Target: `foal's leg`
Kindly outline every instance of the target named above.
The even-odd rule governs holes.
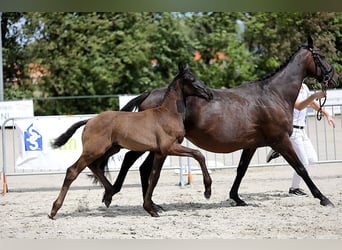
[[[198,161],[200,165],[202,171],[205,190],[204,194],[207,199],[211,197],[211,187],[212,181],[206,166],[205,159],[203,155],[200,151],[188,148],[176,143],[164,150],[164,154],[169,155],[183,156],[192,157]],[[166,157],[158,153],[155,153],[152,170],[150,174],[149,180],[149,184],[144,199],[144,203],[143,207],[151,216],[155,217],[159,216],[156,209],[152,204],[152,197],[153,191],[156,185],[159,178],[162,165]]]
[[[149,179],[151,172],[153,164],[154,158],[155,153],[151,151],[139,169],[140,173],[141,183],[142,184],[143,200],[146,195],[149,184]],[[156,211],[165,211],[165,209],[161,206],[153,202],[151,198],[152,206]],[[165,156],[160,156],[160,157],[156,163],[157,164],[158,164],[160,169],[161,169],[166,158]],[[157,178],[156,183],[156,185],[159,179],[160,178]]]
[[[73,181],[76,179],[79,174],[87,165],[83,156],[82,154],[81,157],[71,166],[67,169],[66,175],[60,192],[59,195],[55,201],[54,200],[53,206],[49,215],[48,215],[50,219],[53,219],[57,212],[61,207],[63,203],[68,190]]]
[[[105,176],[105,168],[108,163],[108,161],[109,157],[115,154],[120,151],[121,147],[116,145],[112,145],[112,147],[108,150],[107,150],[105,154],[98,159],[91,165],[89,167],[100,181],[103,185],[105,189],[104,195],[102,200],[105,204],[107,208],[108,208],[111,203],[113,194],[112,193],[112,186],[111,184]]]
[[[121,189],[124,181],[129,169],[140,156],[146,152],[130,151],[125,154],[125,156],[123,162],[118,175],[110,191],[110,192],[105,191],[104,198],[106,201],[108,200],[112,200],[111,196],[109,199],[110,194],[112,196],[119,192],[120,192]],[[139,169],[142,187],[142,191],[143,197],[144,199],[148,186],[148,181],[153,163],[154,153],[152,152],[151,151],[142,164]],[[162,207],[156,204],[152,201],[152,206],[157,210],[164,210]],[[162,164],[166,158],[165,156],[161,164]]]
[[[297,173],[304,181],[310,190],[314,198],[318,198],[320,200],[320,204],[324,206],[334,206],[332,202],[321,193],[310,177],[306,169],[299,159],[292,146],[290,139],[287,136],[283,141],[281,145],[274,147],[274,151],[275,150],[281,154],[285,159],[294,169]]]
[[[197,160],[201,168],[205,190],[204,194],[205,198],[209,199],[211,195],[211,187],[212,181],[210,176],[205,162],[205,158],[202,153],[198,150],[193,149],[182,146],[181,144],[176,143],[167,149],[166,154],[169,155],[184,156],[191,157]]]
[[[158,153],[154,153],[153,163],[152,170],[149,177],[147,191],[146,189],[146,193],[144,196],[143,208],[153,217],[159,217],[159,215],[157,211],[159,207],[156,207],[152,201],[152,197],[153,191],[159,179],[162,166],[164,161],[166,157],[165,157]]]
[[[102,202],[104,202],[107,208],[108,208],[112,200],[112,196],[110,192],[111,192],[112,186],[111,184],[105,176],[104,171],[106,165],[109,157],[105,156],[100,158],[99,161],[97,161],[89,166],[88,166],[92,171],[97,178],[102,184],[105,189],[105,192],[103,197]]]
[[[235,201],[237,206],[245,206],[247,205],[244,201],[239,198],[238,191],[239,187],[244,176],[246,172],[250,162],[256,150],[256,148],[251,148],[253,149],[244,149],[241,155],[240,161],[238,166],[237,169],[237,173],[232,187],[229,194],[230,198],[231,199]]]

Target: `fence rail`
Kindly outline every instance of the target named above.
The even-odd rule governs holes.
[[[336,124],[336,129],[330,127],[325,118],[318,122],[313,111],[308,118],[306,130],[318,154],[318,163],[331,163],[342,162],[342,124],[341,111],[342,105],[327,105],[326,108],[333,114]],[[6,176],[17,175],[29,175],[56,174],[65,173],[65,169],[63,170],[41,171],[20,169],[16,168],[16,162],[19,152],[19,142],[15,135],[16,129],[16,122],[22,118],[9,118],[1,125],[1,155],[2,153],[1,164],[2,168],[0,170],[3,174],[3,180]],[[237,166],[241,155],[241,150],[228,154],[218,154],[206,151],[198,148],[205,155],[208,168],[212,170],[223,168],[233,168]],[[173,156],[166,159],[163,169],[173,169],[180,172],[180,184],[184,186],[183,174],[190,172],[194,173],[200,171],[197,162],[190,158],[178,157]],[[257,150],[250,164],[251,167],[286,165],[286,161],[281,157],[274,160],[270,163],[266,163],[266,156],[271,148],[263,147]],[[144,156],[131,168],[137,171],[139,166],[142,163]],[[186,139],[183,143],[192,148],[197,148]],[[52,117],[38,116],[31,119],[48,119]],[[122,160],[123,154],[115,160]],[[74,116],[83,119],[84,115]],[[119,171],[118,167],[110,170]]]

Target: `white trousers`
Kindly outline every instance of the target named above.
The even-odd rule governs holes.
[[[308,164],[313,164],[317,163],[318,159],[317,154],[313,146],[304,129],[300,129],[294,128],[292,134],[290,138],[292,145],[300,160],[306,169],[310,165]],[[299,188],[301,178],[295,171],[292,180],[292,188]]]

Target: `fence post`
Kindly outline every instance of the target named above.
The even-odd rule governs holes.
[[[13,122],[14,118],[7,118],[3,123],[1,127],[2,137],[2,158],[3,160],[2,173],[3,190],[2,194],[4,195],[7,193],[8,189],[6,175],[6,161],[7,161],[5,148],[6,142],[5,144],[6,137],[5,133],[6,129],[5,126],[7,122],[11,120],[12,120]],[[12,127],[14,127],[13,124],[12,122]]]

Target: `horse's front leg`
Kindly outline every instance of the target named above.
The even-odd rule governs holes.
[[[233,184],[229,194],[230,199],[234,200],[235,201],[237,206],[244,206],[248,205],[241,199],[240,198],[238,194],[238,190],[242,180],[246,172],[250,162],[256,150],[256,148],[251,148],[253,149],[244,149],[241,155],[239,164],[237,168],[237,173]]]
[[[162,166],[165,159],[165,157],[158,153],[154,153],[153,163],[152,168],[152,170],[149,177],[149,183],[147,188],[146,193],[144,196],[144,200],[143,205],[144,209],[153,217],[159,217],[158,211],[158,206],[155,205],[152,201],[152,197],[154,189],[159,179]]]
[[[280,145],[273,149],[275,150],[281,154],[285,159],[293,168],[297,173],[304,181],[310,190],[313,196],[314,197],[319,199],[320,200],[320,204],[324,206],[334,206],[334,205],[329,199],[324,196],[313,182],[304,166],[301,162],[293,148],[291,142],[289,138],[285,138],[281,145]]]

